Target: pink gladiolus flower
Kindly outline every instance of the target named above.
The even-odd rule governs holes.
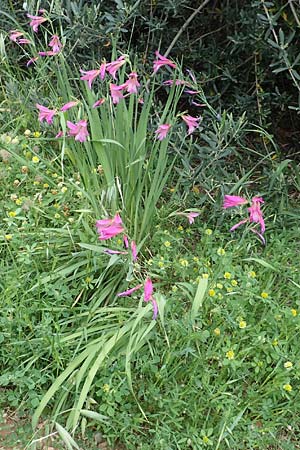
[[[116,72],[125,64],[126,60],[125,61],[125,56],[122,55],[116,60],[106,64],[106,70],[116,81]]]
[[[252,222],[259,223],[261,227],[261,234],[263,234],[265,230],[265,225],[261,209],[260,208],[260,203],[264,204],[264,200],[260,197],[253,197],[251,206],[248,209],[250,216],[249,221]]]
[[[49,43],[49,47],[51,47],[53,52],[56,54],[57,54],[61,51],[62,47],[62,43],[60,41],[58,36],[57,35],[53,35]]]
[[[102,73],[101,66],[100,69],[85,71],[80,69],[80,72],[84,75],[79,79],[88,81],[88,85],[91,90],[92,83],[98,75],[101,79]]]
[[[189,224],[193,224],[194,223],[194,219],[200,215],[200,213],[192,212],[191,212],[186,215],[189,221]]]
[[[152,302],[153,310],[153,320],[155,320],[157,316],[158,312],[158,308],[156,300],[154,299],[152,295],[153,293],[153,287],[151,279],[148,277],[146,280],[144,287],[144,301],[146,302],[150,301]]]
[[[131,94],[133,93],[137,93],[137,90],[140,85],[140,84],[137,79],[138,76],[136,72],[133,72],[129,74],[129,78],[123,85],[123,86],[127,92]]]
[[[18,42],[18,38],[24,35],[23,34],[23,33],[17,30],[12,30],[8,33],[10,33],[9,39],[14,42]]]
[[[120,100],[124,98],[124,97],[121,91],[125,88],[124,87],[123,85],[118,86],[114,84],[110,83],[110,90],[112,98],[112,100],[114,104],[118,104]]]
[[[73,123],[69,121],[67,121],[67,125],[70,130],[69,132],[69,136],[74,136],[76,141],[82,142],[86,141],[86,140],[89,135],[88,131],[87,130],[87,121],[83,120],[81,120],[77,123]]]
[[[158,127],[158,128],[155,132],[157,136],[156,136],[158,140],[162,140],[166,138],[167,134],[169,131],[171,127],[171,125],[169,124],[163,124]]]
[[[186,80],[175,79],[177,80],[173,80],[169,79],[171,80],[167,80],[162,83],[165,85],[170,86],[174,84],[178,86],[179,85],[188,85],[190,84],[185,81]]]
[[[129,246],[128,238],[125,234],[123,237],[123,240],[125,248],[127,248],[128,250]]]
[[[17,41],[19,45],[20,44],[31,44],[31,41],[29,39],[25,38],[22,38]]]
[[[132,257],[133,261],[136,261],[137,259],[137,249],[135,241],[131,241],[131,245]]]
[[[45,120],[48,124],[52,124],[54,115],[57,113],[57,110],[51,110],[46,107],[42,106],[43,105],[36,104],[36,107],[40,110],[38,120],[41,122]]]
[[[102,98],[98,100],[93,104],[93,108],[95,108],[102,105],[106,100],[105,98]]]
[[[63,131],[59,131],[55,137],[56,139],[62,137],[63,135]]]
[[[200,93],[200,91],[188,90],[190,89],[183,91],[188,94],[193,95]]]
[[[151,280],[148,276],[145,282],[144,289],[144,301],[147,302],[150,300],[151,300],[153,292],[153,285]]]
[[[77,101],[71,101],[67,103],[61,107],[60,111],[64,112],[75,106],[77,106],[79,102]]]
[[[249,221],[248,218],[246,219],[244,219],[239,222],[232,227],[231,226],[230,231],[234,231],[235,230],[240,226],[243,224],[248,222]]]
[[[176,64],[174,63],[169,59],[160,54],[157,50],[155,53],[155,54],[157,58],[158,59],[153,62],[154,73],[156,73],[159,69],[161,67],[167,65],[173,68],[176,68]]]
[[[188,127],[188,134],[194,133],[193,132],[199,125],[200,117],[193,117],[189,115],[182,115],[182,118]]]
[[[38,27],[44,22],[48,19],[40,16],[35,16],[28,14],[27,13],[27,17],[31,19],[31,21],[29,25],[32,27],[34,32],[38,32]]]
[[[231,195],[226,195],[224,196],[224,200],[223,207],[224,209],[241,205],[247,203],[247,200],[244,198],[239,196]]]
[[[130,296],[132,293],[138,290],[142,287],[142,284],[140,284],[130,289],[123,292],[117,294],[118,297]]]
[[[100,241],[101,240],[106,240],[119,234],[125,231],[122,224],[122,220],[119,215],[120,214],[116,214],[113,218],[98,220],[96,222],[96,226]]]

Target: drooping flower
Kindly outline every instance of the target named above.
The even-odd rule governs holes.
[[[38,32],[38,27],[44,22],[48,19],[41,16],[35,16],[28,14],[27,13],[27,17],[31,19],[31,21],[29,25],[32,27],[34,32]]]
[[[52,124],[54,115],[57,113],[57,110],[51,110],[44,106],[39,104],[36,104],[36,107],[40,110],[38,119],[41,123],[42,122],[45,120],[48,124]]]
[[[120,100],[124,98],[122,91],[124,89],[123,85],[118,86],[112,83],[110,83],[110,89],[112,100],[114,104],[118,104]]]
[[[60,111],[64,112],[75,106],[77,106],[79,102],[77,101],[71,101],[65,104],[61,107]]]
[[[57,54],[61,51],[62,47],[62,43],[60,41],[59,37],[57,35],[53,35],[49,43],[49,47],[51,47],[53,52],[56,54]]]
[[[138,76],[136,72],[132,72],[129,74],[129,78],[123,85],[124,89],[129,93],[131,94],[133,93],[137,93],[137,90],[140,85],[140,84],[137,79]]]
[[[109,63],[106,63],[106,70],[116,81],[116,72],[126,63],[125,56],[123,55],[116,60]]]
[[[247,200],[244,198],[239,196],[231,195],[226,195],[224,196],[224,200],[223,207],[224,209],[241,205],[247,203]]]
[[[91,90],[92,82],[95,80],[98,75],[102,80],[104,77],[102,79],[103,73],[103,71],[100,66],[100,69],[91,70],[87,71],[80,69],[80,72],[84,75],[80,77],[81,80],[85,80],[88,81],[88,85]]]
[[[55,138],[57,139],[63,136],[63,131],[60,130],[56,135]]]
[[[199,122],[201,118],[199,117],[193,117],[189,115],[182,115],[182,118],[184,122],[185,122],[188,127],[188,134],[194,133],[192,132],[199,126]]]
[[[132,293],[138,290],[142,287],[142,284],[140,284],[136,286],[123,292],[117,294],[118,297],[130,296]]]
[[[70,131],[69,132],[69,136],[74,136],[76,141],[82,142],[86,141],[86,140],[89,135],[87,128],[87,121],[85,120],[80,120],[79,122],[75,123],[75,124],[69,121],[67,121],[67,125]]]
[[[157,303],[152,294],[153,294],[153,285],[151,280],[148,276],[147,278],[144,285],[144,301],[146,302],[150,301],[152,302],[153,310],[153,320],[157,319],[158,309]]]
[[[161,67],[166,65],[172,67],[172,68],[176,68],[176,64],[174,63],[169,59],[162,55],[157,51],[156,50],[155,54],[157,58],[153,63],[154,74],[155,73],[161,68]]]
[[[162,140],[166,138],[167,134],[169,131],[171,127],[171,125],[169,124],[163,124],[159,126],[155,132],[157,136],[156,136],[158,140]]]
[[[124,235],[123,237],[124,247],[128,249],[129,247],[129,243],[127,235]]]
[[[21,38],[16,42],[19,44],[31,44],[31,41],[29,39],[25,38]]]
[[[119,234],[123,232],[124,232],[123,223],[122,225],[122,220],[119,214],[117,214],[112,218],[104,219],[96,221],[96,226],[100,241],[101,240],[106,240]]]
[[[10,30],[9,32],[10,34],[9,39],[14,42],[18,42],[18,38],[22,36],[23,36],[24,33],[21,32],[17,30]]]
[[[93,106],[91,107],[95,108],[102,105],[106,100],[105,98],[102,98],[98,100],[93,104]]]
[[[187,219],[188,217],[189,224],[193,224],[194,223],[194,219],[199,216],[200,213],[192,212],[190,212],[186,214]]]
[[[252,222],[259,223],[261,228],[261,234],[263,234],[265,230],[265,223],[263,217],[262,212],[259,205],[264,203],[264,200],[260,197],[253,197],[251,206],[248,209],[250,216],[249,221]]]

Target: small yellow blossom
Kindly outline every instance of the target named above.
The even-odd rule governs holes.
[[[180,259],[179,261],[182,266],[184,267],[188,267],[189,266],[189,262],[185,259]]]
[[[193,261],[198,262],[199,261],[199,257],[195,257],[197,256],[193,257]]]
[[[39,185],[40,183],[40,181],[35,180],[33,183],[33,185]]]
[[[210,442],[210,441],[209,437],[205,435],[205,437],[204,435],[202,439],[204,444],[206,444]]]
[[[59,219],[61,217],[59,213],[57,213],[54,215],[55,219]]]
[[[169,190],[171,193],[175,192],[175,188],[173,187],[171,188],[169,188]]]
[[[274,339],[272,343],[273,346],[277,346],[278,344],[278,340],[276,339]]]
[[[8,216],[13,218],[14,217],[18,214],[14,211],[9,211],[8,214]]]
[[[173,292],[177,292],[178,291],[178,287],[174,285],[173,287],[172,285],[172,290]]]
[[[158,265],[160,268],[164,268],[164,264],[161,260],[160,262],[159,260]]]
[[[39,138],[41,135],[41,133],[39,131],[35,131],[33,134],[33,135],[35,138]]]
[[[180,224],[177,228],[178,231],[183,231],[183,228]]]
[[[67,192],[68,188],[64,186],[63,188],[62,186],[61,192],[63,193]]]
[[[221,256],[225,255],[225,253],[226,253],[224,248],[218,248],[217,253],[220,257]]]
[[[12,239],[12,235],[10,234],[6,234],[5,237],[6,240],[8,241]]]
[[[218,289],[222,289],[223,288],[223,284],[219,283],[217,283],[216,286]]]
[[[59,203],[54,203],[53,207],[57,209],[61,208],[60,207]]]
[[[83,193],[81,191],[77,191],[76,195],[78,195],[76,196],[80,198],[83,197]]]
[[[52,176],[53,178],[57,178],[58,176],[58,174],[57,173],[53,173]]]
[[[206,229],[205,232],[205,234],[209,236],[212,235],[213,231],[210,229]]]
[[[37,156],[33,156],[32,158],[32,162],[34,163],[38,163],[40,160]]]
[[[239,323],[239,328],[242,329],[246,328],[247,324],[247,322],[243,320],[242,319]]]
[[[266,292],[264,291],[260,294],[263,299],[267,299],[269,296],[270,295]]]
[[[208,294],[211,298],[212,297],[216,295],[216,293],[214,289],[210,289],[208,292]]]
[[[170,246],[171,248],[171,244],[170,241],[165,241],[164,243],[165,247],[169,248]]]
[[[235,279],[231,281],[231,285],[233,286],[237,286],[238,284],[237,279],[236,281]]]
[[[22,205],[23,201],[20,199],[16,199],[15,201],[16,205],[20,205],[18,206]]]
[[[102,390],[106,393],[108,393],[110,390],[110,386],[108,384],[104,384],[102,387]]]
[[[296,317],[298,313],[296,309],[292,308],[291,311],[293,317]]]
[[[293,388],[292,387],[288,382],[287,384],[285,384],[283,385],[283,389],[288,392],[291,392]]]
[[[220,293],[218,293],[218,299],[221,300],[223,299],[223,295]]]
[[[202,276],[203,279],[208,279],[209,278],[209,274],[207,273],[203,273]]]
[[[233,288],[231,287],[229,287],[225,290],[229,293],[233,292]]]
[[[250,271],[248,274],[249,277],[251,278],[255,278],[256,277],[256,273],[254,271]]]
[[[214,329],[214,333],[216,336],[220,336],[221,332],[220,327],[219,329],[218,327]]]
[[[48,183],[44,183],[43,186],[45,188],[49,188],[49,184]]]
[[[289,369],[291,369],[293,367],[293,363],[290,361],[288,361],[284,363],[284,368]]]
[[[196,194],[199,194],[200,192],[200,190],[198,186],[193,186],[192,188],[192,192]]]
[[[24,132],[24,136],[29,137],[31,135],[31,131],[28,129],[27,128]]]
[[[11,143],[12,139],[11,136],[7,135],[3,135],[2,137],[2,141],[6,144],[7,144]]]
[[[85,278],[86,283],[90,283],[92,280],[92,278],[90,277],[86,277],[86,280]]]
[[[230,360],[234,359],[235,354],[233,350],[230,349],[230,350],[226,352],[226,357]]]
[[[227,279],[231,279],[232,276],[230,272],[225,272],[224,274],[224,278]]]

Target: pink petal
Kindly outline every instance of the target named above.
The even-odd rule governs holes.
[[[245,198],[238,196],[230,195],[226,195],[224,196],[224,200],[223,207],[224,209],[241,205],[247,203],[247,201]]]
[[[241,225],[249,221],[248,219],[243,219],[243,220],[236,224],[232,227],[231,226],[230,231],[234,231],[235,230]]]
[[[141,284],[137,285],[137,286],[123,292],[117,294],[118,297],[122,297],[131,295],[134,292],[138,290],[142,287],[142,284]]]
[[[144,301],[147,302],[151,299],[153,291],[153,285],[151,280],[148,276],[147,278],[144,287]]]
[[[153,297],[152,299],[151,302],[152,300],[153,311],[153,315],[152,319],[155,320],[156,320],[158,313],[158,306],[156,301]]]

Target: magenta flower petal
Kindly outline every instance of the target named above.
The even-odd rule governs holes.
[[[154,73],[155,73],[162,67],[166,65],[173,68],[176,68],[176,64],[171,61],[171,60],[162,55],[157,51],[156,50],[155,54],[157,58],[153,63],[153,65]]]
[[[102,71],[100,66],[100,69],[85,71],[80,69],[80,72],[84,75],[79,78],[82,80],[88,81],[89,90],[90,89],[91,89],[93,81],[98,77],[96,76],[102,76]]]
[[[259,223],[261,227],[261,234],[263,234],[265,230],[265,223],[263,217],[262,212],[260,208],[260,203],[264,203],[264,200],[260,197],[253,197],[252,199],[252,203],[248,210],[250,214],[250,222],[252,222]]]
[[[87,128],[87,121],[83,120],[81,120],[75,124],[71,123],[73,122],[67,121],[67,125],[70,131],[69,132],[69,136],[74,136],[75,140],[81,142],[82,142],[86,141],[89,134]]]
[[[106,100],[105,98],[102,98],[98,100],[93,104],[93,106],[91,107],[95,108],[102,105]]]
[[[60,41],[59,37],[57,35],[53,35],[49,43],[49,47],[51,47],[54,54],[58,54],[61,51],[62,47],[62,43]]]
[[[140,284],[130,289],[123,292],[117,294],[118,297],[130,296],[132,293],[138,290],[142,287],[142,284]]]
[[[137,90],[140,85],[140,84],[137,79],[138,76],[136,72],[133,72],[129,74],[129,78],[123,85],[126,91],[131,94],[133,93],[137,93]]]
[[[153,292],[153,285],[151,280],[148,276],[147,278],[144,287],[144,301],[147,302],[150,300],[151,300]]]
[[[152,319],[155,320],[156,320],[158,313],[158,306],[156,301],[153,297],[152,299],[151,302],[152,300],[153,311],[153,315]]]
[[[63,136],[63,131],[59,131],[55,137],[55,138],[59,138]]]
[[[235,230],[241,225],[248,222],[250,220],[246,219],[243,219],[243,220],[236,224],[232,227],[231,226],[230,231],[234,231]]]
[[[166,138],[167,134],[169,131],[171,127],[171,125],[169,124],[163,124],[159,126],[155,132],[158,140],[162,140]]]
[[[28,14],[27,13],[27,17],[31,19],[31,21],[29,25],[32,27],[34,32],[38,32],[38,28],[43,22],[47,21],[47,19],[43,17],[39,16],[35,16]]]
[[[75,106],[77,106],[79,102],[77,101],[71,101],[65,104],[61,107],[60,111],[64,112]]]
[[[125,61],[125,56],[122,55],[116,60],[106,64],[106,70],[116,81],[116,72],[125,64],[126,60]]]
[[[51,110],[44,106],[39,104],[36,104],[36,106],[39,110],[39,121],[42,122],[45,120],[47,123],[52,124],[54,115],[57,113],[57,110]]]
[[[122,225],[122,221],[118,213],[113,218],[98,220],[96,222],[96,228],[99,235],[99,240],[106,240],[111,238],[125,231]]]
[[[230,195],[226,195],[224,196],[224,200],[223,207],[224,209],[241,205],[247,203],[247,201],[245,198],[238,196]]]
[[[199,123],[201,118],[199,117],[193,117],[189,115],[182,115],[182,118],[188,127],[188,134],[190,134],[198,127],[200,123]]]
[[[124,234],[123,239],[125,248],[127,248],[128,250],[129,246],[128,237],[125,235]]]
[[[112,100],[114,104],[118,104],[120,100],[124,98],[123,93],[121,92],[124,88],[124,85],[122,85],[118,86],[112,83],[110,83],[110,89]]]
[[[104,251],[103,249],[103,252],[110,255],[120,254],[124,255],[129,253],[126,251],[121,251],[109,249],[105,249]]]

